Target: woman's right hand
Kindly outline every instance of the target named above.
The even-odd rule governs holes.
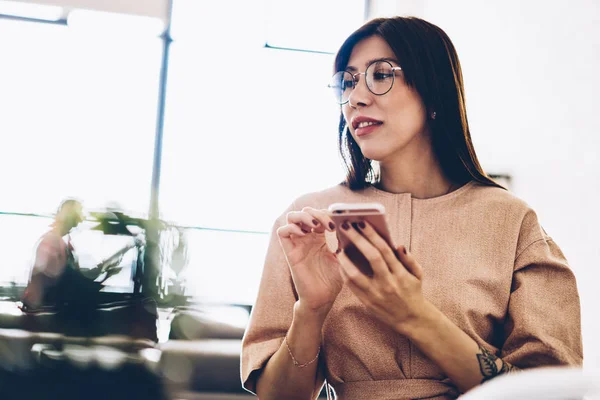
[[[339,271],[339,263],[336,254],[330,251],[327,245],[325,237],[325,231],[335,232],[335,225],[325,210],[319,210],[308,206],[299,211],[289,212],[286,217],[287,224],[276,230],[290,268],[295,287],[298,294],[300,304],[310,312],[328,313],[343,285],[342,278]]]

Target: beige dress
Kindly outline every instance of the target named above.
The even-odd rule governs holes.
[[[471,182],[444,196],[428,199],[415,199],[409,194],[393,194],[371,187],[354,192],[342,185],[298,198],[274,225],[258,295],[243,341],[241,361],[241,376],[244,388],[255,392],[257,375],[280,346],[291,324],[295,293],[289,269],[276,235],[276,229],[285,224],[285,214],[290,210],[300,210],[306,206],[323,209],[335,202],[381,202],[385,207],[393,240],[408,247],[424,269],[423,290],[425,297],[479,344],[517,367],[524,368],[551,365],[581,365],[583,357],[580,324],[580,303],[575,278],[560,249],[541,227],[533,210],[524,202],[505,190]],[[450,399],[460,394],[448,377],[409,340],[372,316],[348,288],[344,287],[338,296],[324,324],[319,372],[335,390],[338,397],[345,400],[428,398]],[[336,240],[333,233],[327,237],[328,242]]]

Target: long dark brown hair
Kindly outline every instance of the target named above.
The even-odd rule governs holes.
[[[445,174],[452,182],[462,184],[474,180],[486,185],[502,187],[485,173],[479,163],[472,142],[467,119],[463,81],[460,63],[455,49],[451,41],[444,31],[435,25],[415,17],[375,18],[351,34],[341,46],[335,58],[334,71],[342,71],[346,69],[352,51],[355,45],[362,40],[375,35],[385,40],[401,63],[405,82],[416,90],[420,96],[428,113],[435,111],[435,119],[429,119],[433,150]],[[358,145],[347,130],[344,116],[340,113],[339,132],[339,150],[347,171],[345,184],[352,190],[362,189],[376,180],[377,174],[370,160],[364,157]]]

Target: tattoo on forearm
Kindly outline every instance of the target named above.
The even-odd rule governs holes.
[[[502,366],[500,371],[499,374],[502,374],[515,372],[519,370],[518,368],[502,360]]]
[[[491,379],[499,375],[514,372],[519,369],[501,359],[500,358],[501,366],[500,370],[496,364],[496,360],[498,360],[498,357],[490,352],[486,349],[481,346],[478,346],[482,354],[477,354],[478,361],[483,378],[482,383]]]

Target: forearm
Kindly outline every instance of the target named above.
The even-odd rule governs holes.
[[[314,399],[318,396],[317,377],[317,371],[318,359],[314,359],[319,352],[321,341],[321,332],[324,319],[326,314],[316,314],[302,309],[297,302],[294,311],[293,321],[287,335],[287,347],[285,341],[267,363],[258,379],[256,389],[258,397],[263,400],[274,399]],[[302,365],[312,362],[302,367],[295,365],[291,355],[290,350],[298,364]]]
[[[442,369],[461,391],[465,392],[487,380],[491,379],[498,375],[516,370],[516,368],[482,348],[469,336],[430,303],[428,303],[423,318],[401,329],[402,333],[409,337],[416,346]]]
[[[29,308],[34,309],[39,307],[43,304],[44,289],[41,281],[41,277],[34,275],[25,290],[22,300],[23,304]]]

